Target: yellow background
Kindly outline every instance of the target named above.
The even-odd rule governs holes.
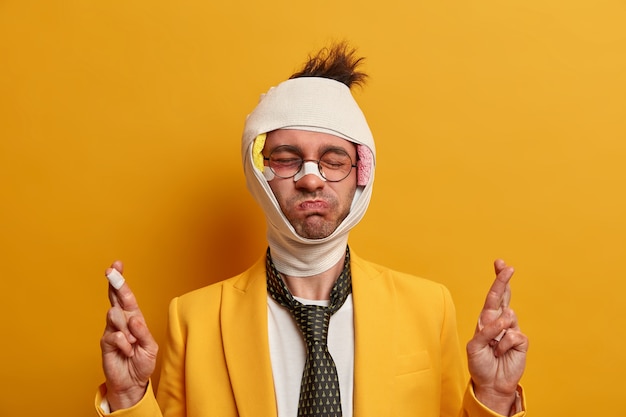
[[[329,1],[76,1],[70,2],[1,0],[0,5],[0,271],[2,285],[0,363],[0,416],[93,415],[92,399],[101,380],[99,342],[107,306],[105,268],[115,259],[125,260],[128,279],[158,340],[163,338],[168,301],[175,295],[237,273],[263,254],[264,218],[246,191],[240,163],[239,140],[244,119],[264,90],[288,77],[310,53],[334,39],[349,39],[366,57],[370,83],[356,95],[371,123],[378,147],[377,179],[370,211],[350,237],[353,250],[374,261],[447,284],[456,299],[461,339],[468,340],[491,280],[493,258],[502,257],[515,266],[513,305],[532,343],[524,382],[533,416],[622,416],[626,405],[625,317],[622,300],[626,285],[626,198],[624,194],[626,149],[626,3],[617,0]]]

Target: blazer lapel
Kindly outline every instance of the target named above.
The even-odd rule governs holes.
[[[394,374],[393,366],[394,362],[393,341],[394,329],[393,310],[395,294],[393,288],[379,272],[359,258],[352,255],[352,266],[353,294],[354,310],[355,344],[354,407],[354,417],[364,417],[389,415],[391,392],[393,388]]]
[[[267,298],[264,257],[249,270],[243,274],[233,285],[224,287],[221,323],[226,360],[240,417],[277,416],[275,396],[269,350],[267,315]]]
[[[224,287],[221,323],[225,356],[240,417],[277,416],[275,397],[270,359],[267,326],[267,296],[264,257],[231,286]],[[351,253],[355,336],[354,417],[377,417],[389,414],[394,377],[394,355],[393,349],[394,323],[394,289],[383,275]]]

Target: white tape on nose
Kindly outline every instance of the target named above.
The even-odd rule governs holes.
[[[294,177],[294,181],[298,181],[306,175],[311,174],[315,175],[323,181],[326,181],[322,176],[319,170],[319,166],[317,162],[309,161],[305,161],[302,168]]]

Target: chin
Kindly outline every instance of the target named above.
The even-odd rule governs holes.
[[[332,234],[336,229],[337,225],[330,226],[326,224],[318,225],[313,225],[309,224],[307,225],[301,225],[298,227],[294,227],[298,235],[304,238],[317,240],[326,238]]]

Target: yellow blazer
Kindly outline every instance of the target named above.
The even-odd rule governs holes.
[[[354,417],[420,417],[497,416],[476,400],[468,383],[457,334],[455,312],[450,294],[443,285],[388,269],[366,261],[351,253],[355,335]],[[193,291],[173,300],[170,305],[167,338],[163,354],[161,376],[156,399],[150,387],[141,402],[129,409],[117,411],[113,415],[131,417],[277,417],[277,412],[268,344],[267,303],[265,256],[246,271],[230,279]],[[102,415],[99,405],[104,391],[102,386],[96,398],[97,411]]]

